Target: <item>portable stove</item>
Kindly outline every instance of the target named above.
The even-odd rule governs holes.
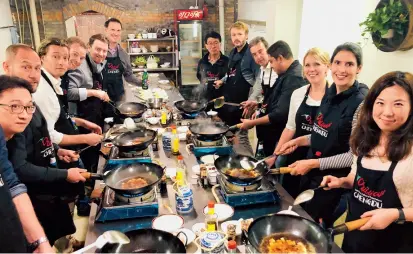
[[[151,163],[154,156],[153,149],[151,145],[150,144],[147,148],[141,151],[132,151],[125,153],[120,153],[118,148],[114,146],[110,149],[109,156],[106,162],[106,166],[105,168],[109,166],[110,167],[116,165],[130,164],[138,162]]]
[[[95,219],[97,222],[101,222],[125,219],[135,218],[150,217],[154,217],[158,216],[159,212],[159,208],[156,187],[155,187],[150,191],[146,193],[140,194],[133,196],[120,195],[106,186],[100,201]]]

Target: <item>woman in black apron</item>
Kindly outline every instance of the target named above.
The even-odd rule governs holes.
[[[310,83],[310,85],[300,88],[294,91],[292,97],[289,110],[296,111],[294,121],[295,125],[295,129],[288,129],[288,123],[281,136],[274,153],[278,155],[278,151],[284,143],[292,139],[310,134],[311,134],[313,123],[322,98],[327,90],[327,83],[326,78],[329,66],[329,54],[326,52],[318,48],[313,48],[308,51],[304,57],[304,69],[303,71],[306,78]],[[293,198],[294,198],[298,195],[301,178],[300,176],[283,175],[282,185]],[[289,165],[295,162],[295,161],[305,159],[308,153],[308,147],[299,147],[291,154],[287,155],[281,166]],[[305,94],[297,110],[296,105],[294,101],[297,97],[304,89],[306,90]],[[311,105],[306,104],[311,91],[311,98],[313,101]],[[292,116],[290,111],[289,118]],[[292,121],[288,118],[288,122]]]
[[[328,184],[329,188],[352,188],[348,204],[347,221],[358,219],[362,217],[371,217],[368,223],[359,230],[346,233],[342,247],[345,252],[372,253],[379,252],[392,253],[396,252],[413,253],[412,235],[413,231],[413,208],[410,194],[413,189],[411,162],[413,154],[411,137],[413,133],[411,127],[413,123],[412,113],[413,97],[413,74],[398,72],[391,72],[378,79],[367,96],[359,118],[358,128],[352,133],[351,144],[352,151],[359,157],[353,165],[351,173],[346,177],[339,178],[332,176],[325,176],[321,184]],[[365,168],[366,164],[371,166]]]
[[[351,161],[347,162],[340,166],[336,167],[328,167],[320,169],[321,159],[332,157],[338,155],[347,154],[349,150],[349,142],[352,126],[352,120],[357,108],[363,100],[368,90],[367,86],[358,82],[356,79],[357,75],[361,69],[362,59],[361,47],[353,43],[346,43],[337,47],[333,53],[331,60],[331,70],[334,83],[327,91],[323,98],[316,115],[311,134],[310,141],[306,135],[292,140],[283,145],[281,152],[294,150],[294,147],[301,146],[310,146],[307,158],[307,160],[299,160],[290,165],[294,170],[292,175],[303,175],[300,184],[299,192],[318,187],[322,180],[323,176],[330,174],[340,177],[347,175],[350,171]],[[304,209],[318,222],[321,218],[327,227],[332,226],[335,219],[333,214],[342,196],[346,191],[339,189],[328,191],[320,189],[317,190],[313,199],[303,205]]]

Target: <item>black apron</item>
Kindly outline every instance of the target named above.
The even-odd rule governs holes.
[[[349,201],[349,208],[346,221],[359,219],[361,215],[365,212],[381,208],[403,208],[393,180],[393,175],[397,162],[392,162],[388,171],[382,171],[369,169],[362,166],[361,161],[362,157],[360,156],[357,161],[357,170],[352,192]],[[382,230],[354,231],[346,233],[344,238],[342,250],[346,252],[373,253],[381,252],[388,253],[400,252],[403,253],[413,253],[413,223],[409,222],[402,224],[391,223],[387,228]]]
[[[51,245],[59,238],[73,233],[76,231],[68,204],[62,201],[61,196],[71,195],[67,191],[74,187],[69,183],[65,181],[63,182],[28,184],[28,193],[30,197],[37,216],[49,240]],[[52,143],[45,123],[43,128],[37,129],[33,129],[33,136],[35,160],[33,164],[37,166],[45,167],[56,166],[56,160]]]
[[[306,104],[311,87],[311,84],[307,90],[303,100],[300,105],[298,109],[295,117],[296,129],[294,134],[293,139],[310,134],[312,130],[315,117],[319,106],[310,106]],[[294,198],[299,194],[299,190],[301,178],[300,176],[294,176],[287,174],[283,176],[283,186],[292,197]],[[298,147],[293,153],[287,156],[286,166],[289,165],[299,160],[306,159],[308,152],[308,147]]]
[[[25,253],[28,251],[26,243],[26,240],[21,223],[11,196],[8,184],[3,180],[2,175],[3,171],[4,170],[0,169],[0,232],[0,253]]]
[[[106,60],[107,61],[104,70],[102,71],[103,77],[103,90],[107,91],[108,95],[113,102],[119,102],[124,94],[123,78],[123,74],[125,70],[123,65],[119,56],[118,45],[116,51],[116,56],[112,57],[107,57]]]
[[[103,111],[103,101],[96,97],[89,97],[83,101],[79,101],[77,105],[77,109],[79,117],[94,123],[98,125],[103,128],[103,123],[104,118]],[[93,85],[92,89],[101,90],[103,89],[103,79],[101,73],[94,73],[93,69],[89,55],[87,55],[86,58],[87,63],[92,73]]]
[[[270,70],[269,83],[266,85],[264,81],[265,72],[265,68],[263,71],[262,76],[261,86],[264,97],[267,92],[271,87],[271,81],[273,69],[271,67]]]
[[[240,53],[234,53],[229,63],[229,68],[227,74],[227,78],[226,82],[222,87],[224,96],[226,101],[234,103],[240,103],[247,100],[248,98],[251,85],[250,83],[246,81],[242,74],[241,64],[244,55],[248,48],[246,44]],[[219,111],[219,116],[227,125],[232,126],[241,122],[242,115],[242,111],[239,106],[224,105]]]

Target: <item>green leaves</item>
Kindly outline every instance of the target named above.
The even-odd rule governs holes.
[[[408,20],[409,10],[413,7],[408,4],[407,8],[402,4],[401,0],[389,0],[389,2],[380,8],[376,8],[376,10],[368,15],[365,21],[361,22],[358,26],[363,27],[362,35],[363,37],[367,34],[372,33],[376,33],[382,36],[386,34],[389,29],[394,29],[395,33],[403,35],[405,29],[408,24],[409,18]]]

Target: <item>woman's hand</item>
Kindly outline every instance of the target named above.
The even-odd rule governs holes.
[[[254,120],[245,119],[241,119],[242,124],[241,125],[240,129],[245,130],[247,130],[253,128],[255,126],[254,121]]]
[[[360,218],[371,217],[371,218],[365,225],[360,228],[360,230],[381,230],[386,228],[392,223],[398,219],[399,215],[398,210],[395,208],[391,208],[389,209],[378,209],[366,212],[360,216],[362,217]]]
[[[290,154],[295,151],[298,147],[298,144],[297,139],[293,139],[283,144],[279,150],[278,154],[281,155],[285,155]]]
[[[57,153],[59,160],[64,161],[67,163],[74,162],[79,160],[79,154],[75,151],[59,148],[59,151],[58,149]]]
[[[338,178],[334,176],[328,175],[326,176],[324,176],[322,181],[320,185],[321,186],[327,186],[329,187],[323,189],[327,190],[333,189],[336,188],[341,188],[342,186],[342,178]]]
[[[320,164],[318,159],[309,159],[305,160],[301,160],[297,161],[290,165],[288,166],[294,170],[291,173],[291,175],[303,175],[307,174],[310,170],[314,168],[318,168]]]

